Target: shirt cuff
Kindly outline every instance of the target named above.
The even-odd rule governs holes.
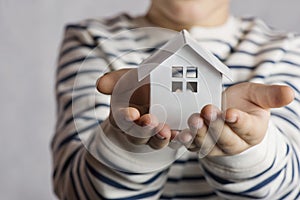
[[[149,173],[159,171],[169,167],[173,162],[183,154],[187,150],[183,147],[178,150],[175,150],[169,147],[166,147],[160,150],[155,150],[147,145],[135,145],[129,142],[125,134],[118,129],[111,125],[107,118],[97,129],[95,133],[95,138],[92,142],[89,151],[97,160],[111,168],[121,171],[133,173]]]
[[[274,162],[275,158],[278,153],[279,149],[282,155],[287,149],[285,142],[285,140],[273,123],[269,123],[268,130],[262,142],[258,144],[239,154],[231,156],[207,157],[201,159],[201,165],[207,170],[218,176],[228,180],[232,180],[243,179],[255,176],[269,168]]]

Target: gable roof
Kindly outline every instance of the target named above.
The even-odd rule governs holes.
[[[232,80],[232,76],[229,68],[225,65],[210,52],[199,45],[189,34],[186,30],[184,30],[170,40],[157,51],[152,55],[143,61],[138,69],[138,77],[139,81],[143,79],[150,74],[150,72],[171,56],[180,49],[187,45],[188,46],[192,48],[196,53],[213,67],[229,79]]]

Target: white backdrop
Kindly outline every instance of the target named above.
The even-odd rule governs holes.
[[[1,128],[0,151],[0,199],[7,199],[11,200],[20,199],[56,199],[52,192],[51,179],[51,160],[49,144],[54,131],[55,119],[54,82],[55,63],[58,48],[62,35],[63,25],[67,22],[71,22],[90,17],[100,17],[113,15],[120,12],[125,11],[135,15],[143,13],[149,5],[149,0],[39,0],[0,0],[0,96],[0,118]],[[239,15],[255,15],[261,17],[274,27],[287,30],[300,32],[300,25],[299,0],[233,0],[232,11]]]

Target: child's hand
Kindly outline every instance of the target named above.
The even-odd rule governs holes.
[[[143,127],[146,132],[153,132],[153,136],[145,137],[144,138],[134,137],[127,134],[128,139],[131,143],[139,145],[142,144],[147,144],[155,149],[160,149],[164,147],[169,144],[169,142],[175,133],[165,124],[164,125],[159,123],[155,116],[149,114],[149,85],[145,85],[136,90],[133,94],[130,99],[130,106],[128,107],[119,109],[116,114],[115,112],[113,115],[111,111],[109,117],[111,123],[114,127],[119,129],[123,132],[118,126],[114,117],[117,117],[119,122],[121,120],[129,124],[135,123],[140,126]],[[102,93],[111,95],[117,82],[118,82],[123,75],[127,73],[130,69],[122,69],[107,74],[101,77],[97,82],[97,89]]]
[[[265,135],[267,130],[270,116],[270,108],[276,108],[284,106],[288,104],[293,100],[294,96],[292,89],[286,86],[272,85],[274,86],[252,83],[241,83],[228,88],[224,93],[224,105],[227,109],[223,114],[215,107],[211,105],[207,105],[202,109],[200,114],[193,114],[188,121],[190,128],[196,135],[190,149],[192,151],[199,151],[201,148],[201,153],[205,155],[215,156],[232,155],[237,154],[261,142]],[[205,140],[203,139],[207,136]]]

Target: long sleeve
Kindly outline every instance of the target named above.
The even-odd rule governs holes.
[[[105,141],[99,141],[102,132],[98,130],[110,131],[106,118],[108,117],[109,109],[110,97],[96,92],[95,85],[97,79],[104,73],[111,70],[105,57],[106,56],[98,45],[94,42],[95,36],[91,36],[87,27],[85,24],[67,25],[64,41],[62,45],[58,62],[56,86],[57,98],[57,119],[56,132],[51,145],[52,150],[54,167],[53,176],[54,191],[60,199],[142,199],[157,199],[161,192],[161,189],[166,180],[167,168],[145,173],[123,171],[110,166],[95,157],[91,148],[100,150],[105,148]],[[108,155],[102,154],[106,160],[118,163],[118,158],[123,159],[122,153],[114,154],[112,159],[112,153]],[[125,162],[120,164],[129,164]]]
[[[237,82],[244,81],[245,77],[240,75],[244,73],[248,75],[249,81],[268,84],[281,84],[290,86],[295,91],[295,100],[290,104],[285,107],[271,110],[271,117],[267,133],[263,141],[259,144],[238,155],[223,157],[208,158],[201,159],[201,166],[210,185],[214,187],[218,196],[228,199],[298,199],[300,194],[300,152],[300,86],[299,82],[300,74],[300,41],[299,37],[292,35],[281,35],[277,33],[272,35],[270,30],[265,27],[262,28],[263,24],[259,23],[259,26],[254,27],[243,39],[244,39],[233,51],[231,58],[227,60],[228,67],[231,67],[236,75]]]

